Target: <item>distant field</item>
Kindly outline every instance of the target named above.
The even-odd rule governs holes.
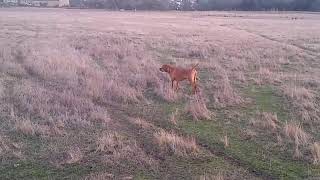
[[[110,12],[106,11],[27,8],[0,8],[0,179],[219,179],[320,179],[320,13],[276,12]],[[168,75],[160,72],[159,67],[165,63],[188,67],[198,63],[200,93],[193,96],[188,82],[182,83],[178,94],[172,90]]]

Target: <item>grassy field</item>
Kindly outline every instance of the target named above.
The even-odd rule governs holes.
[[[113,12],[93,10],[42,9],[37,8],[1,8],[0,14],[0,179],[191,179],[316,179],[320,177],[320,14],[313,13],[279,12]],[[177,93],[172,90],[168,75],[160,72],[159,68],[166,63],[187,67],[198,63],[200,93],[192,96],[190,85],[186,82],[181,84],[181,88]]]

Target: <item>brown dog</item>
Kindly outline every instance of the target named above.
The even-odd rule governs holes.
[[[175,67],[171,65],[165,64],[166,65],[162,65],[162,66],[160,69],[161,72],[167,72],[169,75],[171,79],[172,89],[174,85],[174,81],[176,81],[176,86],[175,90],[177,91],[179,87],[179,82],[185,80],[189,80],[190,84],[191,82],[192,90],[193,94],[195,94],[197,90],[197,83],[196,85],[197,77],[197,72],[195,69],[198,65],[199,64],[194,65],[191,69],[187,69],[183,68]]]

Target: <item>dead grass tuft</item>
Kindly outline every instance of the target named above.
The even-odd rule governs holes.
[[[229,139],[227,135],[225,135],[222,139],[221,137],[221,142],[223,142],[225,148],[229,147]]]
[[[247,129],[243,131],[244,135],[244,138],[247,139],[251,139],[257,136],[257,133],[251,129]]]
[[[268,68],[266,68],[260,67],[259,71],[259,75],[262,77],[270,77],[272,73],[271,72]]]
[[[186,156],[184,155],[193,154],[199,152],[199,149],[194,138],[190,137],[187,138],[179,136],[174,133],[170,133],[163,130],[160,131],[154,134],[155,139],[156,139],[160,146],[161,147],[168,150],[173,152],[176,154]]]
[[[256,83],[260,85],[265,84],[279,82],[281,82],[280,76],[279,76],[278,72],[274,72],[269,69],[270,68],[264,67],[260,67],[258,71],[257,76],[258,76],[257,79],[254,79]]]
[[[284,132],[286,136],[294,142],[295,146],[294,158],[295,157],[297,157],[298,158],[302,156],[302,154],[300,150],[300,146],[304,146],[308,144],[310,139],[310,136],[302,129],[301,125],[299,125],[293,122],[289,123],[286,123],[284,127]]]
[[[295,86],[290,85],[292,86],[284,86],[283,91],[286,96],[290,99],[294,107],[296,115],[303,120],[303,123],[309,123],[310,125],[313,123],[318,123],[318,121],[320,117],[320,111],[318,107],[317,99],[316,94],[313,90],[308,89],[304,87],[298,87],[294,85]]]
[[[118,132],[113,132],[111,133],[106,133],[102,135],[102,136],[98,138],[97,143],[97,151],[113,153],[117,153],[120,150],[125,146],[124,141],[124,137],[117,133]]]
[[[320,144],[317,142],[314,143],[310,146],[312,147],[310,147],[313,158],[313,163],[315,164],[319,164],[320,162]]]
[[[8,155],[9,154],[13,155],[13,156],[18,158],[22,158],[21,145],[17,143],[13,142],[12,142],[6,137],[0,134],[0,156]]]
[[[104,180],[113,179],[115,178],[113,174],[111,173],[93,173],[89,175],[84,178],[86,180]]]
[[[243,101],[242,97],[238,95],[232,86],[229,78],[227,74],[226,70],[219,65],[218,64],[214,64],[214,69],[213,73],[215,74],[213,88],[214,92],[213,93],[213,99],[215,103],[215,105],[220,107],[233,106],[239,104],[241,104]]]
[[[157,166],[157,163],[150,157],[138,146],[136,141],[127,137],[116,132],[107,132],[99,136],[97,140],[97,146],[96,150],[103,153],[104,154],[104,158],[102,158],[103,162],[107,163],[108,164],[118,164],[122,162],[120,161],[130,161],[137,164],[143,164],[152,168]]]
[[[299,125],[293,122],[289,123],[287,121],[284,127],[284,132],[287,137],[294,141],[296,145],[304,145],[308,144],[310,136],[302,129],[301,125]]]
[[[145,129],[155,128],[155,126],[151,123],[141,118],[132,118],[128,119],[131,120],[129,121]]]
[[[210,119],[213,114],[212,113],[207,107],[205,102],[204,98],[199,95],[194,95],[196,96],[191,97],[188,103],[185,108],[187,112],[189,112],[195,120],[204,119]]]
[[[279,122],[277,116],[278,115],[274,113],[262,112],[261,115],[262,120],[262,124],[263,128],[271,129],[272,131],[276,130],[279,126],[278,124]]]
[[[178,109],[177,109],[171,114],[170,118],[170,122],[171,122],[175,125],[177,125],[177,119],[178,113]]]
[[[101,123],[101,124],[103,127],[107,127],[112,121],[112,119],[111,119],[107,110],[102,108],[95,108],[90,114],[89,116],[91,121]]]
[[[59,136],[65,134],[64,129],[64,123],[61,121],[54,122],[53,120],[47,122],[43,122],[46,124],[40,124],[34,123],[29,119],[24,118],[20,119],[19,120],[16,116],[15,118],[14,123],[14,129],[18,132],[20,132],[24,134],[24,135],[28,135],[51,136]]]
[[[304,87],[289,86],[285,86],[284,89],[284,91],[285,95],[286,95],[292,99],[301,102],[308,100],[311,100],[314,96],[314,94],[309,90]]]
[[[5,90],[3,81],[0,79],[0,98],[1,100],[4,95],[4,90]]]
[[[271,130],[273,132],[277,130],[280,126],[279,127],[279,122],[276,114],[268,112],[261,112],[263,113],[258,113],[258,117],[257,120],[253,119],[250,120],[250,123],[255,127],[260,128],[264,130]]]
[[[168,80],[167,82],[163,81],[159,84],[159,88],[157,88],[156,93],[165,100],[169,102],[173,102],[177,100],[179,96],[178,95],[172,88],[170,84],[169,86]]]
[[[277,138],[277,144],[279,145],[283,145],[283,137],[282,139],[281,135],[278,134],[276,138]]]
[[[70,149],[69,148],[68,155],[69,157],[67,161],[66,162],[67,164],[71,164],[79,162],[83,157],[83,153],[81,151],[79,147],[74,147]]]
[[[17,120],[14,125],[16,131],[20,132],[26,135],[35,135],[36,129],[36,125],[35,125],[28,119],[20,119],[22,120]]]
[[[218,172],[217,175],[207,175],[209,174],[201,175],[199,178],[199,180],[224,180],[225,178],[225,176],[220,172]]]

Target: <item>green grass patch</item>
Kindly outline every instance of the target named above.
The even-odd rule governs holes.
[[[204,122],[200,121],[196,122],[192,121],[183,121],[181,124],[181,128],[186,132],[194,135],[198,138],[200,142],[206,144],[211,148],[219,152],[223,152],[227,156],[235,159],[241,161],[244,165],[244,167],[247,167],[254,171],[274,177],[286,179],[299,179],[303,178],[308,177],[310,169],[314,168],[311,165],[289,159],[284,159],[280,157],[276,154],[272,153],[261,146],[251,141],[241,140],[237,129],[232,129],[225,127],[223,127],[216,122]],[[224,146],[220,139],[225,135],[223,134],[228,134],[230,146],[228,148],[224,148]],[[316,175],[320,175],[320,171],[318,170]]]
[[[272,149],[266,149],[263,144],[269,142],[263,141],[258,142],[251,140],[246,140],[241,138],[242,129],[241,121],[234,121],[227,123],[225,113],[219,112],[213,121],[193,121],[183,115],[179,121],[181,129],[185,132],[189,134],[195,135],[202,144],[206,144],[210,148],[240,162],[245,167],[262,175],[283,179],[301,179],[309,177],[320,176],[320,168],[304,162],[294,160],[288,156],[282,156],[280,151],[279,153]],[[249,104],[247,108],[239,108],[238,111],[244,113],[243,121],[248,121],[249,118],[255,115],[257,111],[262,112],[270,112],[277,113],[279,120],[283,121],[287,120],[288,115],[281,97],[276,94],[274,88],[270,87],[252,87],[246,89],[246,94],[253,99],[253,104]],[[230,146],[225,149],[221,139],[224,135],[228,135]],[[309,173],[313,171],[313,175]]]
[[[67,165],[62,168],[58,168],[54,167],[48,165],[35,162],[27,161],[17,161],[17,162],[3,166],[0,169],[0,179],[78,179],[84,175],[89,173],[92,170],[88,168],[87,167],[76,164],[71,165]]]
[[[0,168],[0,179],[48,179],[52,173],[52,171],[48,168],[39,164],[23,161],[19,161],[17,162],[9,165],[5,165]]]
[[[257,111],[262,112],[267,112],[276,113],[280,121],[284,121],[288,119],[289,117],[288,107],[285,105],[287,104],[284,98],[277,94],[275,87],[269,86],[250,86],[245,89],[244,90],[244,94],[252,99],[253,99],[253,104],[248,107],[247,107],[245,112],[247,115],[251,115]]]

